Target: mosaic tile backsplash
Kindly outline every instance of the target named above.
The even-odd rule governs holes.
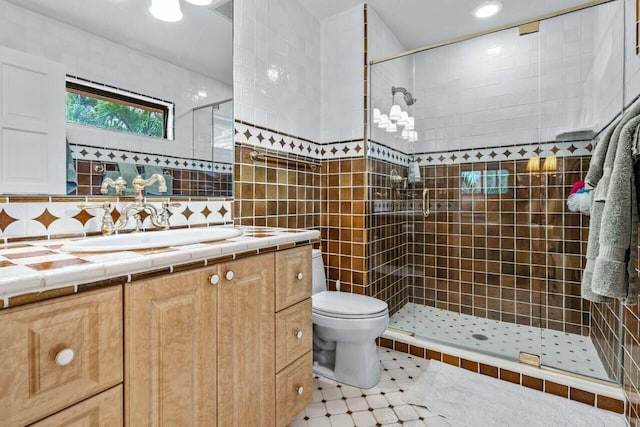
[[[115,222],[125,205],[133,201],[133,198],[63,197],[34,197],[0,196],[0,244],[14,241],[47,238],[52,239],[64,237],[99,234],[103,212],[102,208],[81,209],[77,205],[88,202],[95,203],[107,200],[115,201],[111,214]],[[199,198],[179,198],[171,200],[180,203],[179,207],[171,208],[170,227],[187,227],[215,225],[232,223],[232,200]],[[160,209],[162,202],[168,198],[149,198],[148,201]],[[153,228],[149,217],[144,217],[143,228]],[[129,229],[134,227],[133,220],[131,220]]]

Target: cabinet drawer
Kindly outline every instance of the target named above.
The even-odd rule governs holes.
[[[6,426],[23,425],[40,419],[121,382],[123,374],[122,313],[122,288],[117,286],[0,312],[0,364],[3,368],[0,373],[0,413]]]
[[[311,402],[313,393],[312,352],[309,352],[276,375],[276,426],[285,426],[301,411]]]
[[[278,372],[295,360],[312,349],[312,303],[310,298],[307,299],[276,314],[276,372]]]
[[[119,427],[123,426],[123,399],[122,384],[88,399],[32,425],[31,427],[77,427],[81,426],[92,427]]]
[[[312,288],[311,255],[311,245],[278,252],[276,252],[275,272],[276,286],[276,311],[279,311],[305,299],[310,297]]]

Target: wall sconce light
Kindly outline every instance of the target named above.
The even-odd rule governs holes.
[[[555,156],[550,156],[545,159],[543,166],[543,170],[546,172],[555,172],[557,169],[557,157]]]
[[[539,172],[540,170],[540,163],[541,159],[538,157],[533,157],[528,160],[526,167],[526,171],[529,172]]]

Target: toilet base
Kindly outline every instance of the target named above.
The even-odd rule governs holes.
[[[360,388],[366,389],[374,387],[379,383],[381,376],[381,364],[379,359],[375,342],[371,341],[354,343],[348,342],[336,342],[335,351],[314,348],[314,366],[313,370],[315,374],[332,379],[338,382]],[[335,361],[333,364],[325,362],[327,361]]]

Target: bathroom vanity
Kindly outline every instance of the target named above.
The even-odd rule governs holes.
[[[107,277],[119,267],[113,253],[94,255],[92,263],[98,264],[97,257],[104,256],[103,271],[108,273],[101,280],[74,284],[70,295],[47,299],[61,293],[59,288],[39,293],[14,294],[20,286],[12,285],[14,295],[3,300],[6,309],[0,311],[0,360],[4,368],[0,373],[0,410],[3,426],[39,425],[58,426],[85,422],[89,425],[116,426],[178,425],[183,426],[284,426],[312,400],[311,245],[318,237],[315,231],[261,229],[257,231],[247,229],[244,236],[229,240],[148,251],[141,256],[162,267],[126,272],[116,277]],[[17,247],[0,249],[0,258],[9,258],[29,248]],[[72,284],[74,266],[59,268],[56,275],[67,269]],[[48,274],[53,277],[51,271],[43,270],[44,288]],[[50,244],[46,250],[57,253]],[[84,254],[73,254],[82,260]]]

